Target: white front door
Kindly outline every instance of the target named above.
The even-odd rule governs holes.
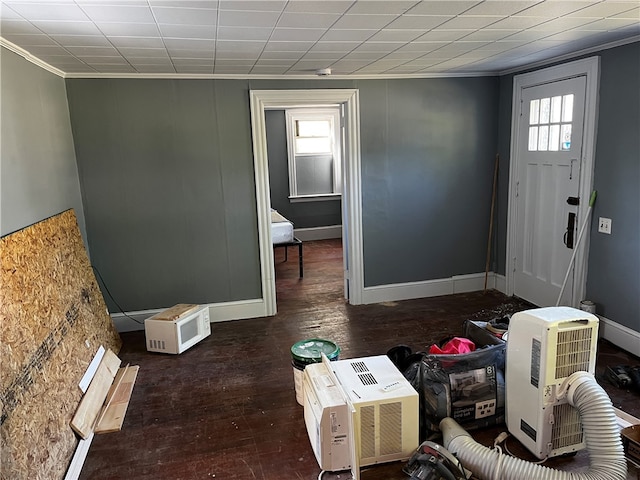
[[[513,294],[540,306],[555,305],[563,283],[577,239],[579,210],[587,207],[589,193],[580,191],[582,161],[586,76],[579,76],[574,78],[523,88],[521,94],[521,114],[518,122],[516,159],[517,165],[517,176],[515,180],[515,217],[516,221],[513,266]],[[573,305],[573,273],[569,276],[560,304]]]

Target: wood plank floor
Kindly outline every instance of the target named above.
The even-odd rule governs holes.
[[[178,356],[150,353],[145,350],[144,332],[122,333],[123,346],[120,356],[124,364],[139,365],[140,369],[122,431],[95,437],[81,475],[84,480],[116,479],[143,480],[245,479],[250,480],[309,480],[318,478],[320,472],[307,437],[301,407],[295,399],[290,346],[301,339],[316,337],[331,339],[341,347],[340,359],[382,354],[395,345],[406,344],[418,352],[447,336],[460,334],[464,320],[488,318],[526,308],[525,303],[492,291],[362,306],[347,305],[343,298],[342,257],[339,239],[304,243],[304,280],[298,277],[297,251],[290,250],[287,263],[282,249],[276,250],[276,275],[278,313],[275,317],[216,323],[212,324],[212,336]],[[599,346],[597,378],[601,378],[606,364],[638,364],[638,359],[602,341]],[[619,389],[601,380],[616,406],[635,416],[640,416],[640,405],[637,394]],[[400,462],[363,469],[362,479],[405,480]],[[586,452],[580,452],[575,457],[547,461],[548,466],[570,470],[583,469],[589,460]],[[503,426],[479,432],[476,438],[489,445]],[[510,439],[510,449],[526,459],[531,459],[515,439]],[[324,480],[348,479],[350,474],[324,474]]]

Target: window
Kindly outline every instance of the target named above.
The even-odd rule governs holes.
[[[287,109],[286,114],[290,200],[297,201],[333,199],[340,196],[342,183],[341,172],[340,109],[336,107],[328,109],[310,108]]]
[[[536,99],[530,101],[528,151],[569,151],[571,147],[571,137],[573,106],[574,94]]]

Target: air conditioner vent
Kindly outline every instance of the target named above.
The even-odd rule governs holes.
[[[362,374],[359,374],[358,377],[364,386],[365,385],[369,385],[367,386],[373,385],[377,385],[378,383],[375,377],[370,373],[366,373]]]
[[[552,447],[554,450],[569,446],[582,444],[583,438],[583,431],[579,413],[577,409],[567,403],[554,405],[553,410],[553,414],[555,421],[552,428]]]
[[[361,443],[361,458],[368,458],[375,457],[375,406],[371,405],[372,406],[366,406],[361,409],[360,427],[361,437],[360,435]]]
[[[369,372],[369,370],[365,362],[361,361],[356,361],[351,363],[352,368],[354,369],[356,373],[360,373]]]
[[[380,405],[380,455],[389,455],[401,453],[403,448],[402,441],[402,402],[394,402]]]
[[[578,371],[589,371],[589,367],[592,353],[591,350],[592,337],[594,329],[590,328],[581,328],[569,330],[560,330],[557,334],[557,341],[555,379],[563,379]]]

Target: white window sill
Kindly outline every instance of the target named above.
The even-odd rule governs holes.
[[[294,203],[311,202],[320,201],[341,200],[341,194],[322,194],[320,195],[291,196],[289,198],[289,202]]]

